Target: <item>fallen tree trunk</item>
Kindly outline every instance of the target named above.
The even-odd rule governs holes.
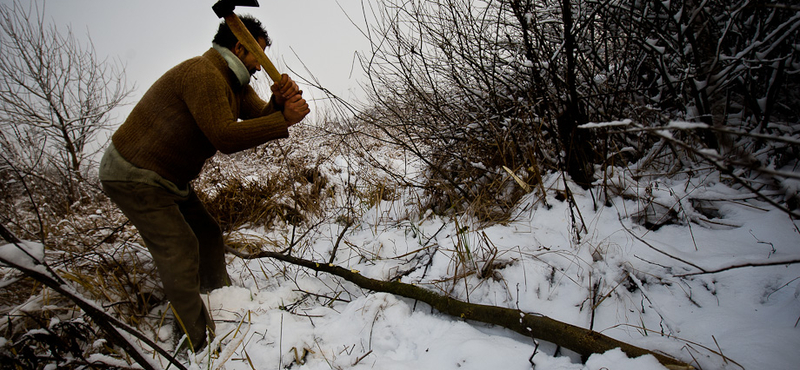
[[[447,297],[417,286],[396,281],[386,281],[369,278],[362,275],[357,271],[348,269],[328,263],[320,263],[276,252],[264,251],[252,254],[242,253],[229,248],[229,251],[239,257],[246,259],[271,258],[338,276],[368,290],[389,293],[424,302],[440,312],[467,320],[471,320],[501,326],[525,335],[551,342],[574,351],[585,358],[594,353],[602,353],[612,349],[619,348],[631,358],[649,354],[654,356],[660,363],[670,369],[694,369],[690,365],[668,356],[631,345],[614,339],[597,332],[552,319],[545,316],[527,313],[514,309],[470,303]]]

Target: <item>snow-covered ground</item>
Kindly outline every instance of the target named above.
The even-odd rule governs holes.
[[[558,174],[546,178],[546,202],[533,192],[521,201],[511,222],[481,228],[467,216],[443,217],[428,213],[418,216],[419,198],[409,190],[374,205],[343,198],[342,190],[332,191],[335,206],[358,208],[356,223],[348,228],[341,239],[334,263],[380,280],[403,275],[401,280],[470,302],[513,308],[596,330],[621,341],[666,354],[703,369],[796,369],[800,359],[800,222],[766,204],[721,184],[712,174],[701,179],[634,181],[622,175],[611,176],[619,195],[610,195],[610,207],[597,200],[604,191],[584,191],[571,184],[577,208],[557,199],[565,184]],[[664,369],[652,356],[629,359],[619,349],[593,355],[584,364],[573,352],[505,329],[442,314],[420,302],[389,294],[366,291],[339,278],[269,259],[246,260],[229,255],[228,270],[236,285],[211,292],[206,298],[216,323],[220,354],[203,352],[182,357],[192,369],[527,369],[546,370],[611,369]],[[303,236],[293,255],[326,263],[344,226],[333,217]],[[342,157],[332,156],[319,168],[334,189],[363,185],[353,180],[367,176],[367,170]],[[282,170],[280,160],[230,160],[220,175],[245,174],[249,182]],[[293,233],[290,226],[237,230],[231,237],[284,245]],[[640,224],[643,199],[653,199],[655,215],[673,220],[654,231]],[[0,256],[25,264],[29,256],[8,245],[0,247]],[[154,336],[167,346],[172,345],[172,325],[164,325]],[[385,153],[385,160],[400,169],[407,165],[402,157]],[[325,146],[300,137],[296,140],[308,149]],[[44,255],[41,246],[28,245],[35,259]]]
[[[704,369],[796,369],[800,359],[800,264],[755,267],[725,268],[745,264],[761,264],[800,259],[799,222],[753,199],[731,202],[737,192],[707,179],[699,185],[651,183],[648,192],[663,193],[666,199],[684,199],[689,188],[694,198],[717,199],[707,204],[716,207],[716,218],[704,226],[679,222],[651,231],[633,222],[631,216],[643,207],[637,201],[614,197],[612,206],[595,209],[591,194],[571,186],[586,229],[576,239],[569,205],[552,197],[564,181],[551,177],[547,208],[532,196],[521,204],[513,222],[481,229],[464,229],[467,219],[452,220],[429,215],[422,219],[408,217],[406,198],[382,202],[365,212],[361,222],[347,231],[337,254],[336,264],[361,271],[365,276],[386,279],[413,267],[417,268],[401,280],[477,303],[517,308],[602,332],[622,341],[670,355]],[[227,369],[410,369],[585,369],[663,369],[651,355],[630,360],[619,350],[593,355],[584,365],[569,351],[503,329],[440,314],[423,303],[392,295],[365,291],[340,279],[269,260],[243,260],[231,257],[229,268],[237,286],[214,291],[207,297],[223,347],[221,356],[211,359],[206,352],[190,359],[196,368],[223,366]],[[305,258],[326,262],[342,225],[323,225],[315,241],[301,252]],[[485,278],[463,273],[482,269],[489,262],[493,267]],[[243,230],[244,234],[274,238],[265,230]]]

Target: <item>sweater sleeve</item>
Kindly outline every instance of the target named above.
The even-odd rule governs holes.
[[[265,116],[278,112],[282,112],[283,108],[277,106],[274,100],[274,96],[267,102],[261,99],[252,87],[248,85],[243,88],[240,112],[240,119],[247,119]]]
[[[266,115],[252,116],[247,119],[239,121],[234,112],[234,108],[238,103],[234,94],[220,74],[215,71],[212,66],[201,66],[197,68],[190,68],[188,73],[181,82],[181,91],[186,105],[200,129],[216,149],[224,153],[229,154],[257,146],[271,140],[288,137],[288,126],[281,111],[276,111]],[[260,105],[250,96],[240,102],[250,110],[252,105]],[[267,104],[260,99],[250,86],[246,86],[263,106],[262,112],[266,110]]]

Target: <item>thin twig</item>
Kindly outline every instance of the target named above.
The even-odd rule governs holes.
[[[333,247],[329,261],[329,263],[333,263],[335,259],[337,251],[341,241],[345,234],[347,230],[353,223],[352,221],[348,221],[347,223],[341,231]]]
[[[695,276],[705,274],[712,274],[740,268],[751,267],[761,267],[778,266],[782,266],[796,264],[800,264],[800,259],[795,259],[793,260],[777,261],[757,263],[745,263],[728,266],[715,269],[711,270],[704,269],[700,272],[695,272],[677,275],[674,277],[682,277]]]
[[[369,350],[368,352],[358,358],[352,365],[353,366],[355,366],[365,358],[371,354],[372,354],[373,350]]]
[[[706,270],[697,265],[665,252],[655,247],[637,235],[631,230],[625,226],[621,219],[619,220],[624,230],[625,230],[632,236],[650,248],[659,253],[688,265],[693,267],[705,273]]]

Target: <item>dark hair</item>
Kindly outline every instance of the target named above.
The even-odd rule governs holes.
[[[263,38],[266,42],[267,47],[271,45],[271,40],[268,35],[261,22],[252,16],[250,15],[244,15],[239,17],[244,25],[256,40]],[[217,33],[214,38],[213,42],[228,49],[232,50],[238,40],[224,20],[222,21],[219,26]]]

